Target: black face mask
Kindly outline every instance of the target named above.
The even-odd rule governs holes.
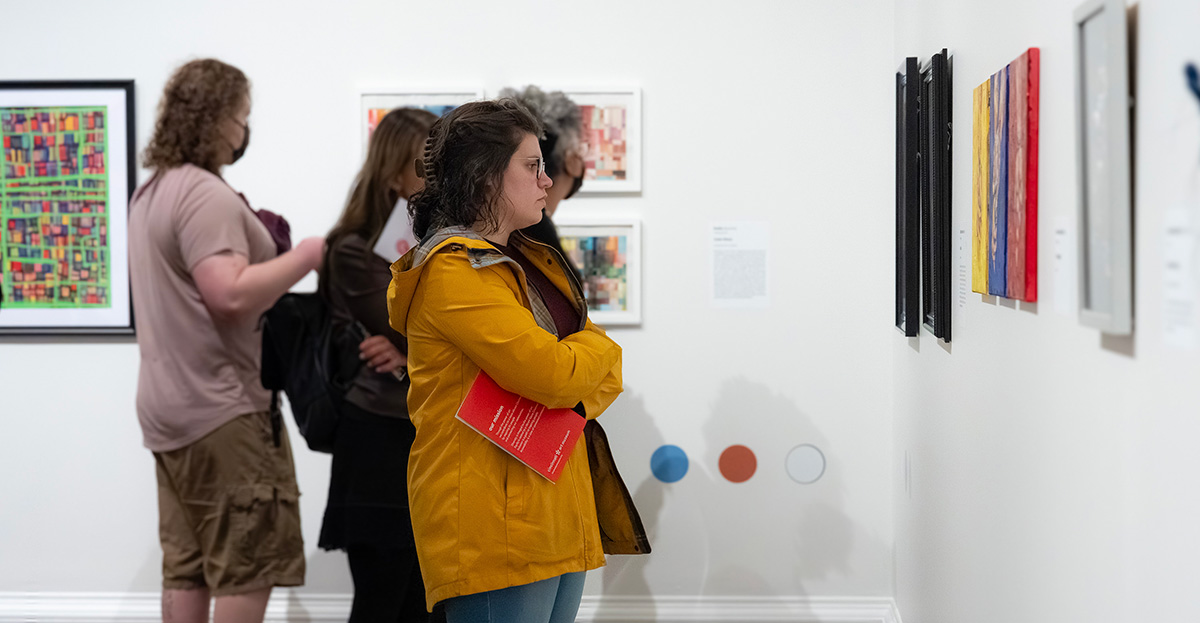
[[[242,124],[244,131],[244,137],[241,145],[233,150],[231,164],[237,162],[244,154],[248,146],[250,138],[250,130],[248,124]]]

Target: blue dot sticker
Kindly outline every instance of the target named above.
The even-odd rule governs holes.
[[[662,482],[673,483],[682,479],[688,471],[689,462],[686,453],[679,447],[672,445],[664,445],[657,449],[652,455],[650,463],[653,475]]]

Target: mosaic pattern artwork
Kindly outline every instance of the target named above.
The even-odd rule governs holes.
[[[622,235],[600,236],[574,236],[567,234],[561,237],[563,248],[571,261],[582,273],[584,290],[589,309],[593,311],[625,311],[629,309],[628,237]]]
[[[94,107],[26,107],[0,108],[0,135],[5,155],[0,173],[0,290],[5,308],[111,308],[111,272],[109,232],[109,193],[106,106]]]
[[[587,154],[585,158],[585,180],[623,181],[627,179],[628,163],[628,109],[622,105],[605,105],[580,105],[584,127],[583,138],[587,145]]]
[[[584,149],[584,182],[580,191],[587,194],[608,193],[633,193],[642,191],[641,156],[641,90],[635,87],[606,89],[564,89],[563,91],[580,109],[583,130],[581,139]]]
[[[1038,48],[1031,48],[977,88],[974,110],[973,241],[972,291],[1032,302],[1037,301],[1037,221],[1040,53]]]

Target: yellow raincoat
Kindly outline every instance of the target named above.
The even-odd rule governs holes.
[[[581,403],[589,420],[601,414],[621,392],[621,348],[586,318],[586,304],[554,250],[514,232],[510,240],[578,307],[584,327],[561,340],[545,329],[549,316],[539,298],[531,302],[523,270],[486,241],[464,228],[439,231],[395,263],[387,300],[391,325],[408,339],[411,387],[407,404],[416,432],[408,469],[409,499],[414,535],[429,607],[449,598],[535,582],[564,574],[594,569],[605,565],[585,438],[581,435],[556,484],[549,482],[455,418],[456,412],[481,367],[502,387],[550,407],[571,408]]]

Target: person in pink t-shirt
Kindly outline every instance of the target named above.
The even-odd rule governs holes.
[[[262,621],[272,587],[302,585],[305,568],[293,458],[281,421],[269,413],[269,393],[260,385],[261,347],[258,317],[295,283],[319,265],[325,244],[320,236],[306,239],[287,252],[248,205],[221,177],[222,168],[239,160],[249,143],[250,88],[246,76],[236,68],[214,59],[190,61],[173,73],[164,90],[154,134],[142,157],[154,176],[136,191],[130,210],[130,258],[132,291],[141,357],[136,404],[145,446],[154,454],[157,472],[160,536],[163,553],[163,620],[202,623],[209,621],[210,599],[215,598],[214,621]]]

